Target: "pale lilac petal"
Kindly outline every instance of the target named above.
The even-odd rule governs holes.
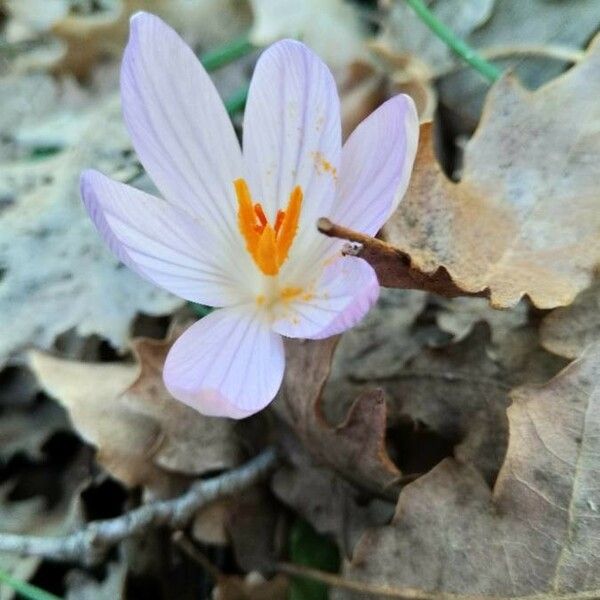
[[[168,355],[164,367],[163,376],[166,387],[174,397],[206,415],[244,418],[264,408],[275,396],[281,384],[284,368],[284,351],[282,337],[272,331],[262,315],[249,305],[216,310],[193,325],[175,342]]]
[[[306,245],[309,238],[317,238],[315,223],[319,216],[328,215],[335,198],[335,189],[341,153],[341,132],[339,99],[333,78],[327,67],[316,55],[300,42],[285,40],[274,44],[262,54],[254,72],[245,113],[243,141],[244,159],[252,193],[263,206],[268,217],[273,220],[278,209],[285,209],[292,191],[296,185],[301,186],[304,196],[299,231],[292,249]]]
[[[97,171],[87,170],[81,174],[81,194],[87,210],[103,239],[118,258],[138,274],[184,299],[214,306],[221,306],[239,303],[243,297],[245,274],[237,269],[235,257],[229,255],[228,250],[206,226],[199,224],[182,211],[153,196],[112,180]]]
[[[322,277],[316,284],[315,289],[306,296],[302,294],[296,299],[277,307],[276,319],[272,327],[275,331],[288,337],[319,339],[339,333],[357,324],[366,314],[377,300],[379,293],[379,284],[373,268],[364,260],[354,257],[341,257],[327,267]]]
[[[407,189],[417,147],[419,128],[419,121],[414,103],[409,96],[401,94],[387,101],[362,122],[351,135],[343,146],[340,174],[340,184],[336,206],[331,215],[320,215],[330,217],[334,222],[370,235],[375,235],[395,210]]]
[[[241,152],[233,127],[220,98],[208,75],[192,51],[172,29],[157,17],[144,12],[135,14],[131,21],[131,33],[124,55],[121,71],[121,93],[124,119],[139,158],[150,176],[167,201],[210,224],[224,238],[235,244],[241,244],[236,223],[236,201],[232,182],[243,175]]]

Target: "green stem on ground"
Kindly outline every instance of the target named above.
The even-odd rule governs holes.
[[[256,48],[249,40],[247,35],[243,35],[221,46],[208,51],[200,56],[200,60],[207,71],[214,71],[256,50]]]
[[[463,40],[458,37],[429,10],[422,0],[405,0],[411,7],[423,22],[456,54],[487,79],[491,82],[495,82],[502,74],[501,70],[486,60],[481,56]]]
[[[28,583],[20,580],[13,577],[7,572],[0,568],[0,583],[5,584],[12,588],[19,594],[29,600],[61,600],[59,597],[54,595]]]
[[[232,115],[243,110],[248,96],[249,86],[244,86],[233,93],[230,97],[226,99],[224,103],[227,110],[230,115]]]

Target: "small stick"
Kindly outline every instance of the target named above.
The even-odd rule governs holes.
[[[277,463],[277,456],[274,448],[269,448],[245,464],[211,479],[196,481],[185,494],[173,499],[149,503],[113,519],[92,522],[83,528],[69,535],[61,537],[48,537],[0,534],[0,551],[9,552],[26,556],[39,556],[56,561],[80,562],[86,565],[94,565],[101,561],[109,549],[126,538],[145,532],[148,528],[165,527],[175,529],[183,527],[192,519],[199,509],[218,499],[238,493],[250,487],[267,476]]]

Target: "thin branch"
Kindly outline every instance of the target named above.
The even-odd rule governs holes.
[[[442,267],[431,273],[424,273],[412,267],[410,256],[389,244],[383,241],[355,231],[334,223],[325,217],[317,220],[317,229],[326,236],[345,240],[349,242],[342,250],[345,255],[359,256],[368,262],[376,271],[380,284],[384,287],[399,288],[421,290],[437,294],[449,298],[460,296],[478,297],[486,296],[486,292],[465,292],[454,283],[446,269]]]
[[[600,596],[600,590],[595,590],[558,594],[554,592],[511,597],[501,596],[473,595],[424,590],[415,588],[401,588],[392,586],[372,584],[359,581],[346,579],[338,575],[299,565],[285,562],[275,564],[276,569],[281,572],[293,576],[302,577],[338,588],[382,598],[391,598],[403,600],[597,600]]]
[[[92,522],[83,528],[69,535],[62,537],[46,537],[0,534],[0,551],[29,556],[41,556],[50,560],[80,562],[90,566],[101,561],[109,549],[127,537],[142,533],[149,528],[164,527],[175,529],[183,527],[192,519],[199,509],[216,500],[242,491],[267,476],[277,463],[276,450],[269,448],[247,463],[241,466],[216,477],[194,483],[186,493],[176,498],[147,504],[113,519]]]

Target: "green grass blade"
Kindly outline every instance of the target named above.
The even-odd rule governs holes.
[[[61,600],[59,597],[54,595],[26,582],[17,579],[13,577],[7,572],[0,568],[0,584],[4,584],[10,587],[23,597],[29,600]]]

